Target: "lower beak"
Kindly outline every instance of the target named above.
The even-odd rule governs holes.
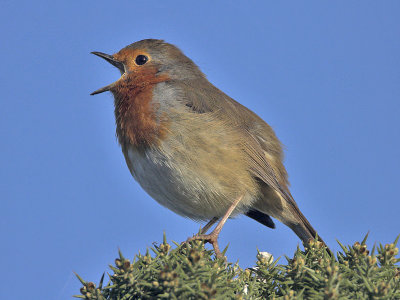
[[[121,75],[122,74],[125,72],[125,68],[123,63],[122,62],[117,60],[111,55],[100,52],[91,52],[91,53],[104,59],[111,64],[116,67],[121,71]],[[108,85],[93,92],[89,95],[93,95],[98,94],[103,92],[108,91],[114,86],[114,83]]]

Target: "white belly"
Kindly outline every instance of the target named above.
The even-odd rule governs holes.
[[[214,217],[219,217],[223,216],[233,201],[243,193],[244,197],[242,201],[232,215],[246,212],[249,206],[255,198],[251,193],[245,192],[237,181],[237,189],[229,188],[224,181],[227,178],[217,178],[211,175],[215,173],[215,170],[207,171],[204,166],[196,161],[196,156],[191,160],[178,151],[168,157],[165,153],[172,153],[169,151],[161,151],[157,148],[153,148],[143,151],[139,151],[133,147],[124,151],[128,166],[134,178],[148,194],[161,204],[178,214],[196,220],[209,220]]]

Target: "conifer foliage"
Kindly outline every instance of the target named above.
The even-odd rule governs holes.
[[[391,244],[375,246],[369,251],[366,245],[367,235],[361,243],[357,242],[352,246],[345,246],[338,242],[342,249],[336,256],[330,255],[320,241],[312,241],[306,245],[304,251],[298,248],[292,258],[286,257],[286,262],[282,264],[259,253],[255,267],[243,270],[236,264],[227,262],[222,258],[215,258],[212,251],[205,249],[202,242],[196,241],[180,245],[175,243],[174,249],[168,244],[164,235],[164,242],[151,248],[152,255],[148,249],[145,255],[139,254],[131,261],[123,256],[120,251],[114,266],[110,265],[109,282],[104,286],[104,273],[98,285],[85,281],[77,275],[83,286],[76,298],[99,300],[166,299],[365,299],[400,299],[400,270],[397,243],[400,236]]]

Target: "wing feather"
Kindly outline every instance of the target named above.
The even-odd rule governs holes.
[[[228,96],[211,84],[205,84],[200,81],[207,79],[201,79],[194,81],[174,82],[175,87],[181,85],[184,96],[180,100],[195,113],[200,113],[215,112],[216,117],[232,122],[234,126],[241,130],[243,137],[243,148],[248,157],[249,165],[249,170],[253,176],[259,179],[280,194],[284,199],[298,210],[297,205],[292,197],[288,188],[288,181],[286,171],[282,163],[283,155],[282,147],[274,132],[270,126],[258,116],[247,108]]]

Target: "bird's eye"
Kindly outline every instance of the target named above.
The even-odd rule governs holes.
[[[144,55],[138,55],[135,60],[136,64],[139,65],[143,65],[148,61],[148,57]]]

